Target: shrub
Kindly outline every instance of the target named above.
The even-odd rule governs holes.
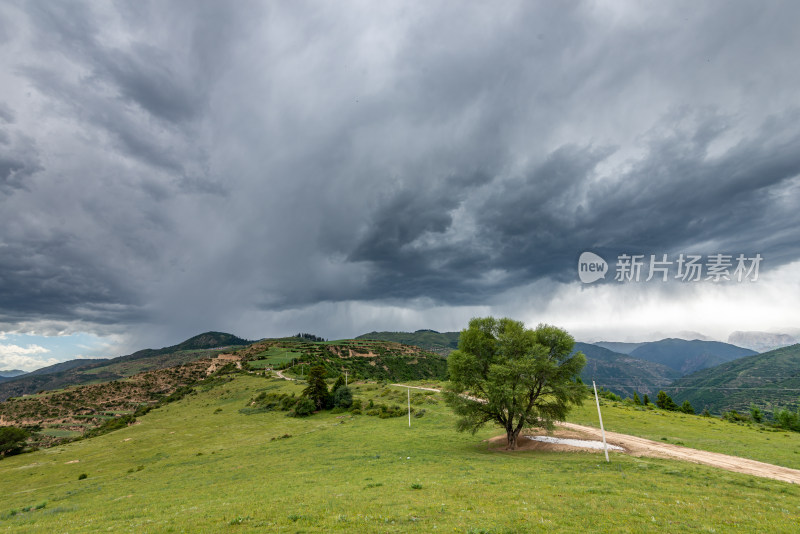
[[[800,432],[800,409],[796,414],[786,409],[782,409],[774,413],[775,425],[786,430],[791,430]]]
[[[610,391],[605,390],[601,390],[599,396],[609,400],[616,401],[621,401],[621,398],[617,395]]]
[[[83,473],[79,475],[78,480],[83,480],[87,478],[89,476],[85,473]]]
[[[21,452],[24,448],[27,440],[30,434],[27,430],[11,426],[0,427],[0,456],[9,456]]]
[[[335,389],[334,396],[334,406],[338,408],[348,408],[353,405],[353,400],[352,393],[349,387],[342,385]]]
[[[732,410],[723,413],[722,418],[727,421],[732,422],[749,422],[749,417],[743,414],[739,414],[736,410]]]
[[[751,403],[750,409],[751,419],[757,423],[761,423],[763,420],[763,413],[756,405],[752,404]]]
[[[133,414],[125,414],[125,415],[106,420],[102,425],[86,432],[85,437],[92,437],[102,435],[126,427],[130,424],[134,423],[136,419]]]
[[[696,413],[695,412],[691,404],[688,400],[685,400],[681,406],[680,411],[687,414],[693,415]]]
[[[296,403],[293,410],[289,414],[290,416],[297,417],[302,417],[307,416],[312,414],[316,408],[314,400],[308,397],[301,397]]]

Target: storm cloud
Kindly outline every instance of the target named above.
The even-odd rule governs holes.
[[[800,261],[800,90],[800,7],[793,2],[749,3],[500,2],[492,5],[457,2],[283,2],[161,2],[95,3],[11,2],[0,6],[0,325],[6,331],[58,323],[64,329],[104,332],[149,331],[154,342],[171,342],[205,329],[229,329],[247,337],[291,333],[272,331],[292,325],[332,337],[380,328],[368,317],[397,318],[406,310],[435,310],[440,317],[457,308],[478,313],[519,289],[535,287],[542,307],[559,287],[575,284],[575,262],[584,249],[612,257],[621,253],[761,253],[773,270]]]

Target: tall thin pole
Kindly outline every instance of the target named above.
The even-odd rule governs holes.
[[[593,385],[596,402],[601,429],[602,436],[605,455],[606,461],[610,462],[608,453],[608,449],[603,425],[598,396],[595,382],[593,380]]]
[[[410,387],[407,388],[408,398],[408,426],[411,427],[411,420],[410,401]]]
[[[347,388],[348,382],[348,375],[347,370],[345,370],[346,384],[345,384]]]

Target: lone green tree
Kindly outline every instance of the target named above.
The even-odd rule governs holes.
[[[458,348],[447,357],[450,382],[444,392],[445,401],[459,417],[457,425],[458,430],[475,432],[487,423],[493,422],[505,428],[509,449],[516,449],[519,432],[526,427],[540,427],[551,430],[555,421],[564,420],[572,404],[581,404],[586,392],[585,386],[576,379],[585,364],[585,356],[579,352],[573,354],[574,339],[564,330],[549,325],[540,325],[535,329],[526,329],[522,322],[506,318],[501,319],[487,318],[472,318],[467,329],[461,331]]]
[[[5,427],[0,427],[0,457],[9,456],[21,452],[25,447],[27,438],[30,437],[30,433],[26,430],[21,428],[7,426]]]
[[[677,411],[679,408],[674,402],[671,397],[662,390],[660,390],[657,395],[656,406],[662,409],[670,411]]]
[[[309,370],[307,378],[307,387],[303,390],[302,395],[311,399],[314,403],[317,410],[326,408],[329,402],[330,394],[326,383],[324,379],[327,370],[321,365],[315,365]]]

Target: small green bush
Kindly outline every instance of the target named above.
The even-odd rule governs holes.
[[[314,400],[309,397],[301,397],[295,405],[293,410],[289,414],[290,416],[297,417],[303,417],[311,415],[315,411],[316,407]]]
[[[353,403],[353,398],[352,393],[349,387],[342,385],[335,390],[333,395],[334,401],[333,403],[335,407],[345,409],[350,407]]]
[[[87,478],[89,476],[85,473],[83,473],[79,475],[78,480],[83,480]]]

